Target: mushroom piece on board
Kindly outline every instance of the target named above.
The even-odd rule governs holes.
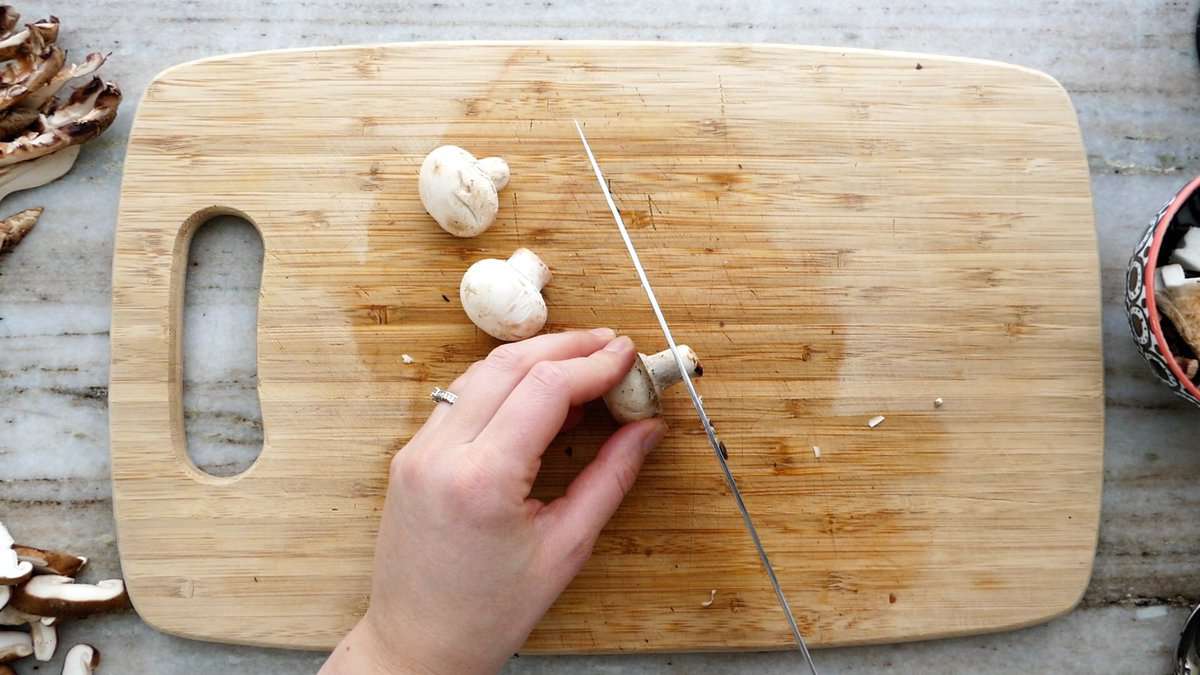
[[[72,647],[65,655],[62,675],[91,675],[99,665],[100,659],[100,652],[88,644],[79,644]]]
[[[457,237],[472,237],[483,233],[494,223],[499,207],[498,191],[507,185],[509,178],[509,167],[501,157],[477,159],[469,152],[457,146],[447,145],[436,148],[427,155],[422,164],[419,176],[419,193],[422,204],[443,230]]]
[[[35,572],[39,574],[50,574],[73,577],[87,564],[88,558],[61,551],[44,549],[17,544],[13,546],[20,560],[31,562]]]
[[[537,334],[544,326],[548,317],[548,310],[541,291],[551,278],[550,268],[536,254],[527,248],[519,248],[507,260],[485,259],[472,264],[464,274],[460,286],[460,300],[464,310],[475,325],[491,336],[504,341],[521,340]]]
[[[123,580],[117,579],[104,580],[94,584],[74,583],[73,578],[57,575],[43,575],[34,577],[16,589],[10,602],[16,609],[29,614],[46,617],[73,618],[124,607],[128,601]]]
[[[668,349],[652,355],[639,354],[632,368],[621,381],[603,397],[606,404],[615,420],[621,424],[657,416],[662,412],[661,398],[663,390],[683,380],[672,352]],[[680,355],[692,378],[702,376],[703,368],[695,352],[686,345],[676,345]]]

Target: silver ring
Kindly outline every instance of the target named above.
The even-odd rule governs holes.
[[[458,398],[456,394],[448,390],[436,386],[431,393],[431,397],[435,402],[453,405]]]

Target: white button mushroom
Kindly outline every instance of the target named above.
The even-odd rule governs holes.
[[[668,349],[652,355],[639,354],[632,368],[617,386],[604,395],[604,400],[615,420],[623,424],[660,415],[662,409],[661,398],[663,390],[683,380],[672,352]],[[686,345],[677,345],[681,357],[693,378],[702,376],[703,370],[696,353]]]
[[[549,312],[540,291],[551,279],[551,271],[538,255],[526,248],[519,248],[507,260],[491,259],[480,260],[470,266],[463,276],[460,287],[460,299],[465,312],[474,324],[491,336],[504,341],[521,340],[537,334],[546,323]]]
[[[509,178],[509,167],[501,157],[477,159],[469,152],[459,147],[447,145],[436,148],[427,155],[422,164],[419,177],[419,194],[425,209],[446,232],[458,237],[474,237],[484,232],[494,223],[499,206],[498,192],[507,185]]]

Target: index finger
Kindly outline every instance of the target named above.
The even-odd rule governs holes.
[[[590,354],[601,348],[615,337],[615,333],[609,328],[599,328],[588,331],[568,331],[542,335],[497,347],[485,359],[476,362],[449,387],[459,398],[454,405],[438,405],[422,429],[436,430],[438,439],[450,442],[468,442],[474,440],[517,385],[521,382],[536,363],[543,361],[557,361]]]
[[[562,428],[570,407],[598,398],[615,386],[629,371],[637,357],[632,341],[623,335],[601,349],[587,356],[558,361],[544,361],[535,365],[507,398],[476,439],[504,452],[537,459]]]

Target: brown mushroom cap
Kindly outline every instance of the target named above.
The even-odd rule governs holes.
[[[61,551],[42,549],[16,544],[12,547],[19,559],[30,562],[33,566],[34,571],[39,574],[51,574],[63,576],[74,577],[80,569],[84,567],[89,560],[85,557],[76,555]]]
[[[42,575],[34,577],[16,589],[10,601],[13,607],[25,613],[46,617],[74,618],[125,607],[128,601],[123,580],[111,579],[92,584],[74,583],[73,578],[57,575]]]

